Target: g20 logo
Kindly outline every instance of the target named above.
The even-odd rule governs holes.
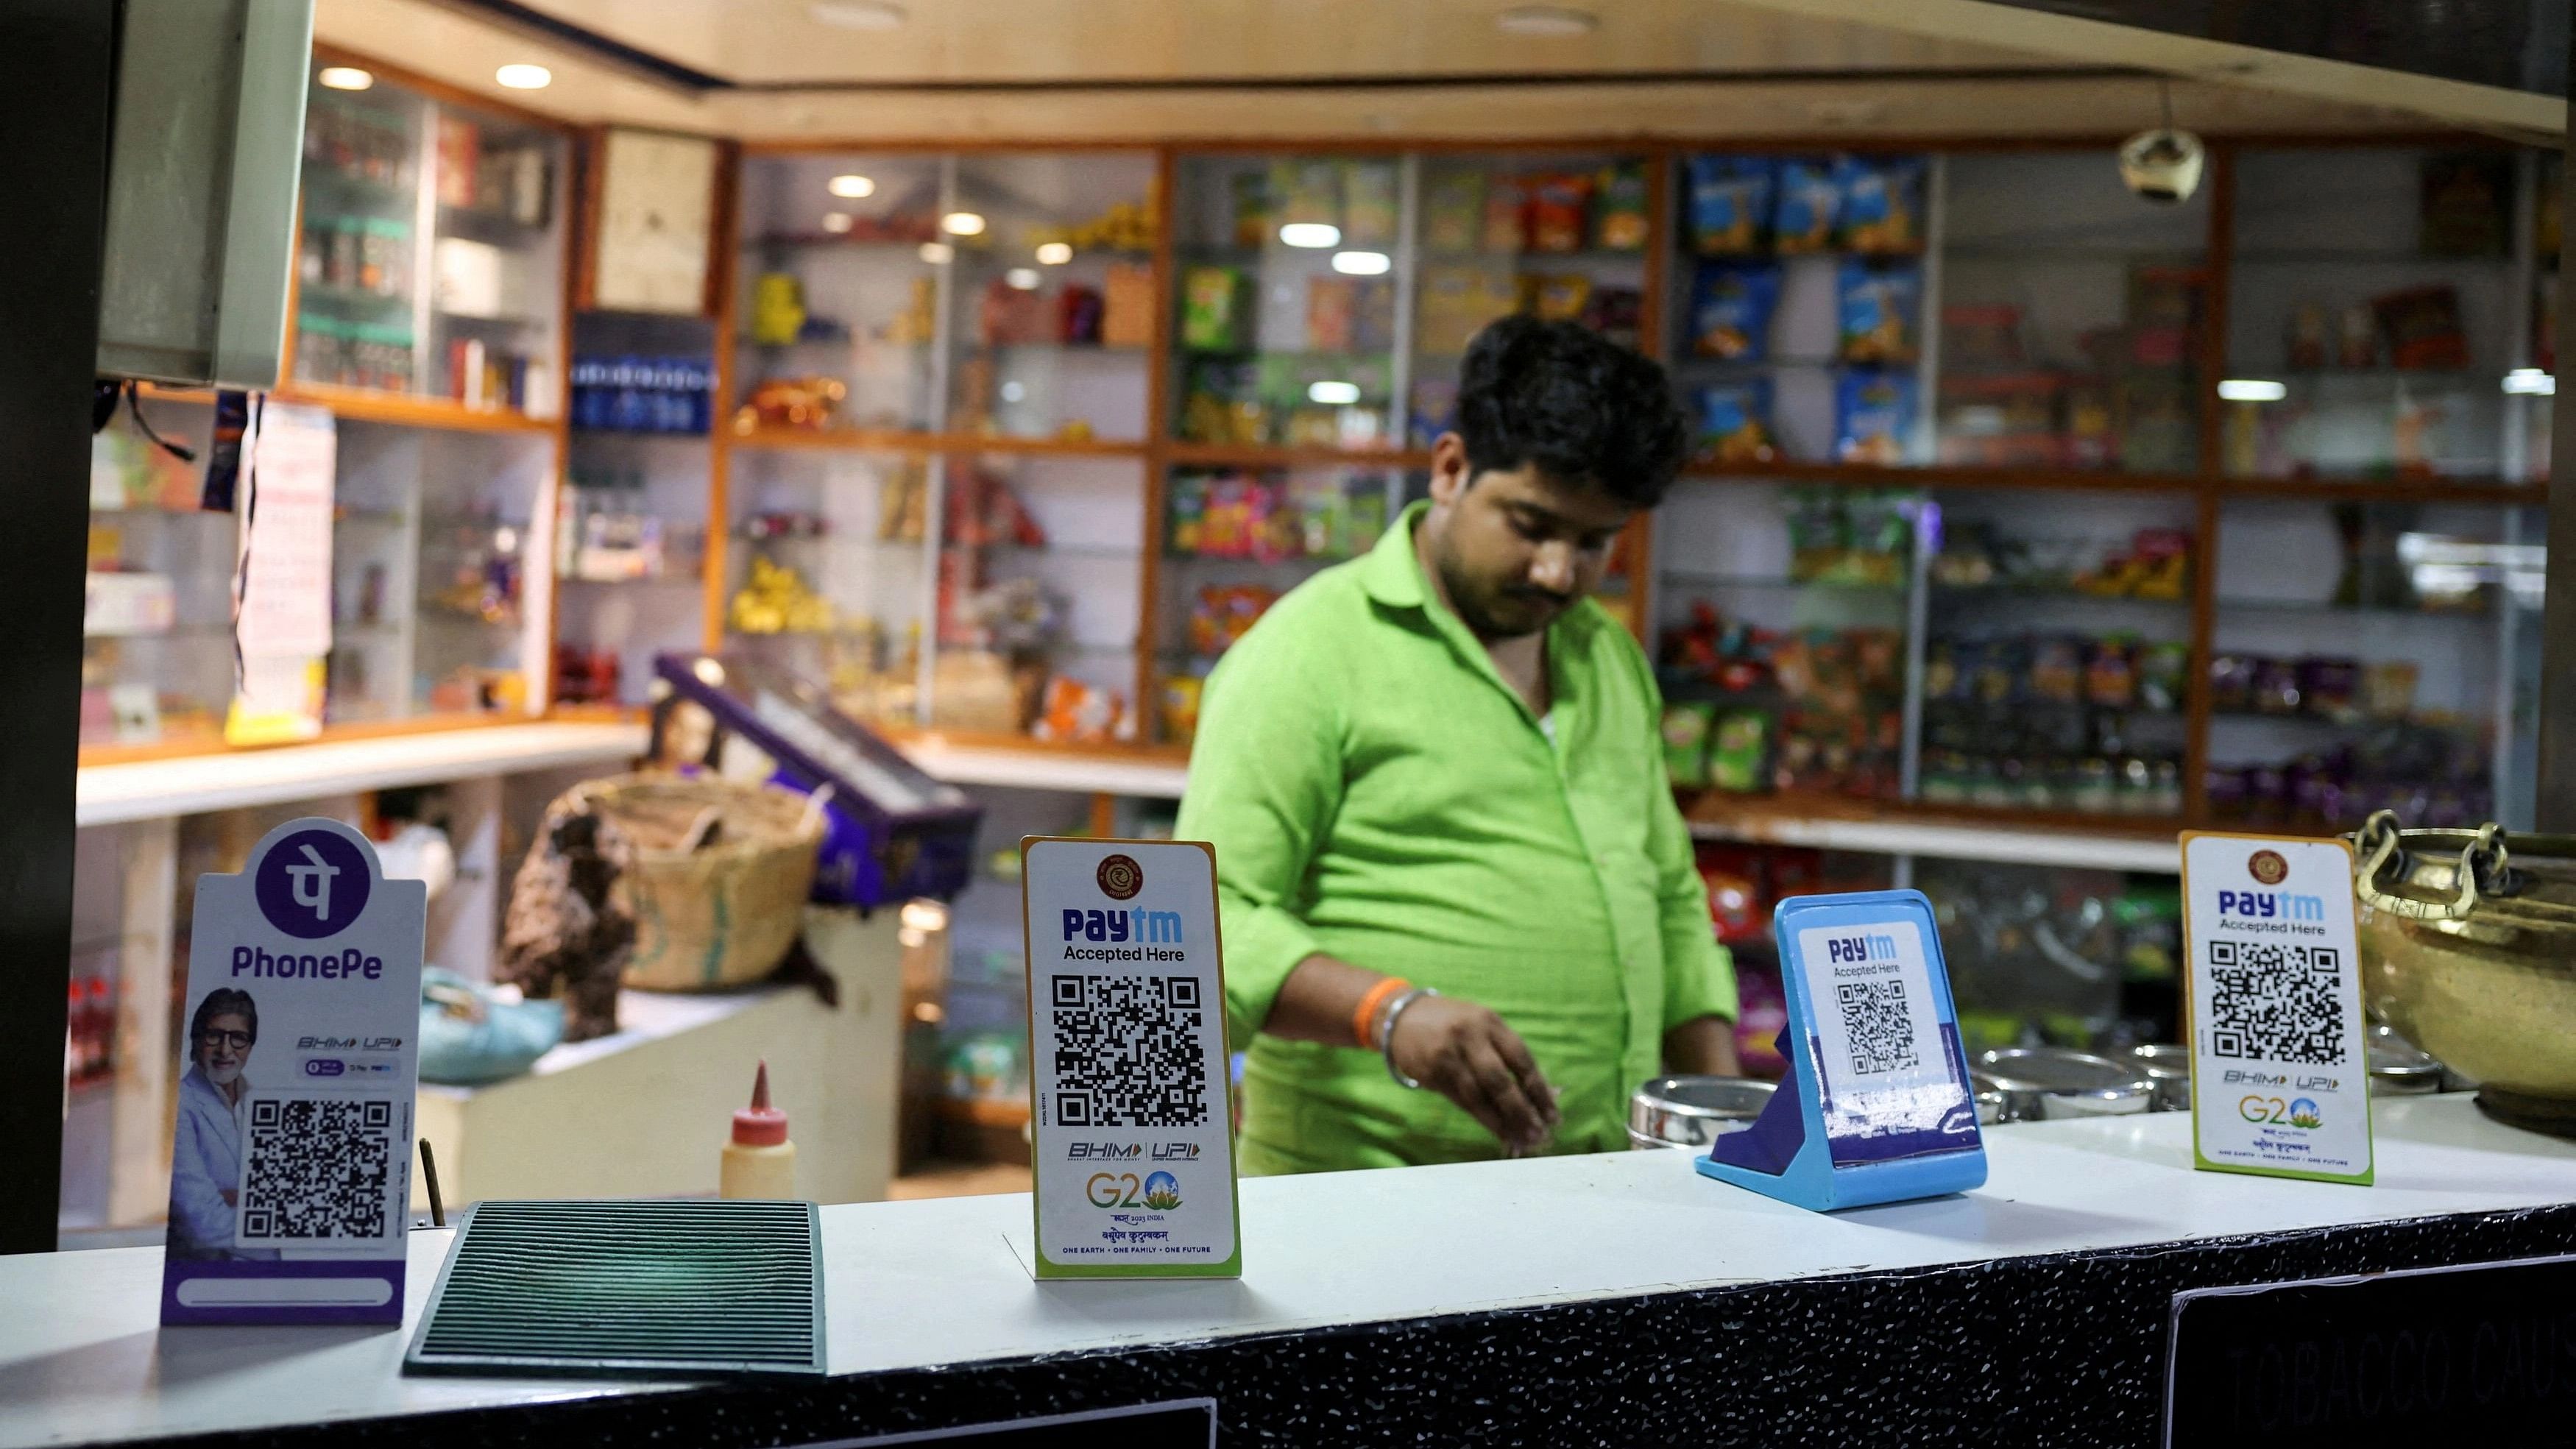
[[[2239,1100],[2240,1115],[2249,1122],[2270,1125],[2286,1125],[2302,1129],[2313,1129],[2322,1125],[2322,1117],[2317,1102],[2303,1097],[2286,1101],[2282,1098],[2248,1095]]]
[[[1171,1173],[1158,1171],[1141,1178],[1135,1173],[1095,1173],[1086,1182],[1086,1195],[1093,1205],[1102,1209],[1144,1207],[1160,1210],[1176,1209],[1181,1203],[1177,1180]]]

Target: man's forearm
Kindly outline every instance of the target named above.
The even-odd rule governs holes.
[[[1722,1017],[1709,1015],[1682,1022],[1664,1033],[1663,1052],[1666,1070],[1674,1074],[1730,1076],[1743,1074],[1735,1048],[1733,1023]]]
[[[1285,1039],[1346,1046],[1354,1044],[1353,1018],[1367,994],[1386,976],[1319,953],[1305,958],[1285,977],[1260,1030]]]

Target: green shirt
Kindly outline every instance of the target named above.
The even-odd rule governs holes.
[[[1589,599],[1561,614],[1546,635],[1553,707],[1545,725],[1498,673],[1484,647],[1428,586],[1412,542],[1419,504],[1367,556],[1322,572],[1280,600],[1226,655],[1208,683],[1177,834],[1215,844],[1230,1039],[1248,1047],[1241,1163],[1251,1173],[1387,1166],[1499,1156],[1501,1144],[1466,1112],[1433,1092],[1399,1087],[1376,1052],[1255,1035],[1291,969],[1318,952],[1491,1007],[1524,1039],[1561,1098],[1553,1151],[1623,1149],[1626,1099],[1659,1070],[1662,1033],[1700,1015],[1735,1016],[1737,995],[1661,760],[1659,695],[1645,656],[1625,629]]]

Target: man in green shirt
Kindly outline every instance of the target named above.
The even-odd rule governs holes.
[[[1659,691],[1637,642],[1589,595],[1623,526],[1658,502],[1682,463],[1687,434],[1662,369],[1573,325],[1512,317],[1480,333],[1463,363],[1456,429],[1435,442],[1429,503],[1414,505],[1367,556],[1325,571],[1280,600],[1226,656],[1208,683],[1177,834],[1215,844],[1231,1038],[1248,1049],[1241,1164],[1256,1174],[1623,1148],[1626,1098],[1658,1071],[1733,1073],[1736,994],[1661,760]]]

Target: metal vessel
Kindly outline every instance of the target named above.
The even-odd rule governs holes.
[[[2146,1112],[2155,1101],[2156,1085],[2142,1065],[2055,1047],[2016,1047],[1986,1051],[1975,1058],[1970,1072],[1982,1103],[1991,1093],[1996,1114],[1992,1120],[2003,1123]]]
[[[2477,829],[2406,829],[2383,810],[2354,835],[2362,978],[2368,1011],[2433,1058],[2480,1083],[2480,1106],[2503,1121],[2563,1135],[2576,1135],[2576,836],[2509,835],[2492,823]]]
[[[2152,1111],[2188,1111],[2191,1104],[2191,1056],[2188,1046],[2174,1043],[2149,1043],[2131,1046],[2123,1055],[2124,1060],[2133,1062],[2155,1085]]]
[[[1760,1079],[1713,1076],[1672,1076],[1649,1080],[1632,1097],[1629,1110],[1629,1135],[1634,1148],[1678,1147],[1704,1149],[1716,1136],[1748,1127],[1774,1094],[1778,1084]]]

